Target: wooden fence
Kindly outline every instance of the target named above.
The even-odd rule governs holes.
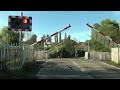
[[[111,51],[111,61],[115,62],[116,63],[120,63],[120,47],[118,51],[118,48],[112,48]]]
[[[42,51],[35,51],[34,54],[34,59],[37,60],[45,59],[49,58],[49,54],[46,49],[46,51],[44,50],[40,50]]]
[[[13,71],[21,70],[23,66],[25,63],[33,60],[33,48],[28,45],[22,44],[20,48],[20,44],[14,43],[15,44],[10,43],[12,44],[5,43],[1,43],[3,44],[0,44],[0,70],[7,70],[5,69],[10,70],[15,70]]]
[[[100,52],[90,51],[89,55],[90,53],[89,58],[89,59],[96,60],[111,60],[111,52]]]

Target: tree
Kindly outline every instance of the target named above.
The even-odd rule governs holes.
[[[57,33],[54,37],[55,41],[55,43],[58,43],[58,35]]]
[[[114,40],[120,43],[120,34],[119,23],[114,20],[106,19],[104,20],[102,20],[100,24],[96,23],[93,25],[94,28],[98,30],[104,34],[108,36]],[[92,32],[91,46],[92,50],[94,47],[94,50],[99,51],[111,51],[103,45],[96,41],[95,39],[97,38],[97,40],[105,41],[103,40],[105,39],[100,39],[100,34],[97,34],[93,29]]]
[[[45,40],[41,42],[40,43],[39,41],[40,45],[41,50],[44,49],[44,43],[47,41]],[[43,35],[41,38],[41,40],[46,38],[46,35]]]
[[[48,40],[46,41],[51,43],[52,42],[51,37],[47,39]],[[49,37],[48,33],[47,36],[48,37]]]
[[[66,41],[67,37],[67,34],[65,32],[65,36],[64,38]]]
[[[99,30],[100,26],[100,24],[96,23],[92,26],[96,29]]]
[[[7,27],[3,27],[0,33],[0,39],[1,37],[0,42],[14,43],[19,43],[19,39],[20,33],[15,31],[8,31]],[[24,37],[24,34],[22,34],[22,41]]]
[[[61,31],[59,34],[59,42],[61,42]]]
[[[68,40],[71,40],[71,35],[68,35]]]
[[[62,44],[56,47],[52,47],[55,48],[51,51],[51,55],[55,57],[57,55],[61,56],[62,54],[62,57],[66,58],[69,57],[74,57],[75,55],[75,49],[74,45],[78,44],[76,41],[72,40],[71,40],[67,38],[64,43],[65,44]],[[58,51],[58,52],[55,51],[59,50]]]
[[[47,38],[46,42],[47,48],[49,48],[49,44],[51,44],[51,36],[50,38],[48,34],[47,35],[48,40]]]
[[[56,43],[58,43],[58,34],[56,34]]]
[[[32,44],[36,42],[37,42],[37,35],[33,34],[30,39],[29,38],[26,42],[30,44]]]

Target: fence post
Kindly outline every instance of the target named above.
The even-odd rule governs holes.
[[[10,49],[11,53],[10,57],[10,61],[13,60],[12,55],[13,55],[12,52],[12,41],[10,44]],[[9,63],[10,64],[10,68],[11,70],[11,65],[13,64]]]
[[[15,53],[15,62],[16,60],[15,65],[16,70],[18,67],[18,62],[19,62],[18,58],[17,54],[18,56],[17,52],[18,54],[18,47],[16,42],[15,45],[15,51],[14,49]]]
[[[6,55],[5,53],[6,57],[6,68],[7,68],[8,56],[8,43],[7,41],[5,48],[6,46]]]
[[[23,66],[25,62],[24,55],[24,46],[22,42],[21,46],[22,52],[22,57],[21,55],[22,61],[22,66]]]

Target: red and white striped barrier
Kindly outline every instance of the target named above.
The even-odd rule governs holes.
[[[32,17],[22,16],[9,16],[8,19],[8,30],[11,31],[22,31],[20,30],[25,31],[32,31]],[[29,20],[28,24],[29,22],[29,29],[18,29],[20,28],[16,29],[12,29],[11,26],[11,18],[20,18],[20,19],[24,18]]]
[[[119,46],[120,46],[120,44],[116,41],[110,38],[106,35],[103,33],[99,31],[94,28],[92,27],[94,26],[92,26],[87,23],[86,25],[91,28],[105,37]]]
[[[55,35],[71,27],[70,23],[69,26],[66,27],[58,32],[56,32],[48,37],[45,38],[32,44],[31,46],[32,46],[38,43],[39,42],[41,42],[49,38],[50,38]]]

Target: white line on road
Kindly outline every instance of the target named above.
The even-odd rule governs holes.
[[[119,70],[120,70],[120,68],[117,67],[106,63],[100,61],[100,63],[102,63],[106,65],[108,65]]]
[[[78,64],[73,61],[74,60],[68,59],[76,65],[76,67],[77,67],[81,69],[81,71],[85,72],[83,71],[86,71],[78,65]]]
[[[83,75],[40,75],[37,77],[65,77],[63,78],[68,77],[81,77]],[[88,77],[89,77],[89,76],[88,75]]]
[[[45,68],[41,68],[36,76],[39,76],[43,70]],[[48,60],[41,65],[46,66],[47,62],[52,61],[50,60],[52,59]]]

